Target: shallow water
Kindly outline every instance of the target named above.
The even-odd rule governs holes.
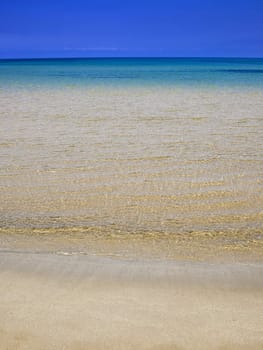
[[[2,227],[94,227],[123,233],[138,232],[161,234],[208,232],[212,234],[232,232],[236,232],[236,239],[251,232],[251,240],[260,240],[263,228],[263,198],[262,193],[263,175],[263,87],[263,60],[186,62],[143,60],[37,61],[0,61],[0,210]]]

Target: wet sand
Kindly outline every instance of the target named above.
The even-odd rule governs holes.
[[[32,349],[36,350],[61,349],[223,349],[262,349],[263,343],[262,329],[263,319],[263,284],[262,277],[263,267],[261,263],[224,263],[193,262],[159,259],[121,259],[98,256],[63,253],[17,250],[2,250],[0,254],[0,327],[1,349]]]

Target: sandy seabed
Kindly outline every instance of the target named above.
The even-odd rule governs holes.
[[[33,252],[2,250],[0,254],[0,350],[27,349],[41,350],[58,349],[185,349],[263,349],[263,298],[262,263],[228,263],[184,262],[153,259],[120,259],[87,255],[69,255],[62,253]]]

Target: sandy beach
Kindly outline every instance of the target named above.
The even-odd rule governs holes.
[[[263,343],[262,331],[263,299],[262,263],[232,263],[228,264],[147,259],[134,260],[63,253],[32,252],[19,250],[2,250],[0,254],[0,327],[1,349],[6,350],[17,349],[21,350],[28,349],[42,350],[53,349],[216,349],[262,349]]]

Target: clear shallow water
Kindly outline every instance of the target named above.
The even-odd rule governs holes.
[[[103,59],[75,60],[44,60],[0,61],[0,198],[1,226],[16,227],[49,227],[88,226],[125,232],[181,233],[206,232],[214,234],[231,232],[231,241],[251,231],[251,240],[259,240],[263,229],[262,199],[263,171],[263,59]]]

